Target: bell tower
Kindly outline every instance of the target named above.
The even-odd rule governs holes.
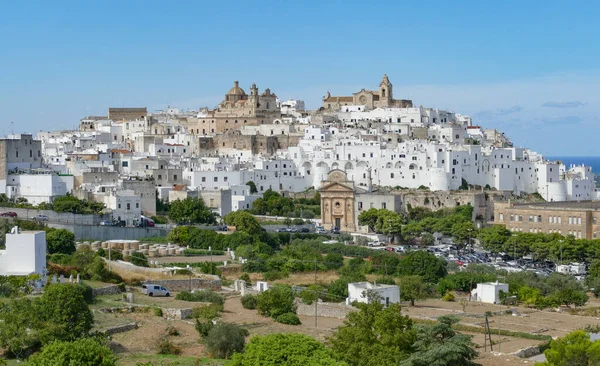
[[[379,103],[380,107],[391,107],[393,99],[392,87],[393,87],[386,74],[385,73],[379,87]]]

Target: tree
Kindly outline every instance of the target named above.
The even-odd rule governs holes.
[[[183,200],[176,200],[172,202],[168,214],[170,219],[178,223],[209,224],[216,224],[216,219],[215,214],[207,207],[202,199],[193,197],[189,197]]]
[[[456,242],[459,246],[464,247],[469,244],[470,241],[476,233],[476,227],[472,222],[468,221],[459,222],[454,224],[451,229],[452,235]]]
[[[256,185],[253,181],[249,181],[245,184],[248,185],[250,188],[250,194],[253,194],[258,192]]]
[[[336,270],[340,268],[344,265],[344,258],[342,254],[336,253],[330,253],[326,255],[324,259],[326,267],[330,269]]]
[[[22,358],[30,354],[32,350],[40,346],[41,342],[39,332],[41,325],[40,320],[36,314],[36,310],[33,301],[28,298],[23,298],[10,301],[2,304],[0,315],[0,345],[17,358]]]
[[[413,276],[407,276],[401,277],[399,282],[401,298],[405,301],[410,301],[412,307],[415,305],[415,301],[427,298],[428,293],[429,295],[428,287],[423,280],[424,279],[420,276],[411,275]]]
[[[259,222],[253,215],[248,212],[244,211],[236,211],[230,213],[224,217],[224,223],[231,226],[235,226],[237,231],[243,231],[251,235],[258,235],[262,233],[262,228]]]
[[[400,362],[400,366],[444,366],[448,365],[459,366],[465,366],[476,365],[472,360],[476,358],[478,354],[475,350],[470,336],[457,333],[452,329],[452,325],[459,321],[458,317],[450,316],[440,316],[437,324],[428,326],[417,326],[417,339],[414,344],[415,352],[407,359]]]
[[[142,267],[149,267],[149,265],[148,261],[146,257],[142,252],[138,251],[134,251],[131,255],[125,258],[127,261],[137,266]]]
[[[116,365],[118,359],[106,345],[99,343],[96,339],[88,338],[82,338],[71,342],[57,341],[44,346],[40,352],[35,354],[27,360],[27,365],[35,366],[56,365],[82,365],[111,366]]]
[[[37,311],[37,315],[44,325],[40,330],[44,343],[53,340],[57,340],[72,341],[88,334],[93,325],[93,316],[85,300],[84,293],[85,290],[81,287],[68,284],[53,284],[46,287],[44,293],[35,303],[35,307]]]
[[[401,360],[406,359],[413,350],[413,344],[416,338],[415,332],[412,328],[412,321],[406,316],[401,316],[401,309],[399,304],[393,304],[385,309],[378,299],[374,299],[369,304],[359,303],[354,304],[360,311],[349,313],[344,323],[328,340],[335,358],[353,366],[382,365],[397,365]]]
[[[441,278],[444,277],[447,273],[445,260],[436,257],[432,254],[424,251],[415,251],[408,254],[401,259],[398,268],[398,274],[402,276],[411,275],[421,275],[426,282],[435,283]]]
[[[74,233],[68,230],[64,229],[60,229],[48,228],[46,234],[47,245],[48,253],[51,254],[59,253],[66,254],[70,254],[74,253],[76,249],[75,242],[75,237]]]
[[[365,225],[369,227],[369,230],[373,231],[377,230],[375,228],[377,222],[378,216],[378,210],[374,208],[370,208],[369,210],[364,211],[358,216],[358,220],[360,225]]]
[[[257,306],[258,311],[261,315],[276,318],[280,315],[286,313],[296,313],[296,307],[294,303],[295,295],[291,288],[291,287],[283,285],[276,285],[259,294]]]
[[[209,352],[217,358],[229,358],[236,352],[241,352],[244,348],[246,331],[238,326],[234,324],[219,322],[211,328],[203,339],[203,342]]]
[[[544,353],[547,361],[536,365],[543,366],[572,366],[578,365],[587,366],[596,365],[600,364],[600,341],[591,341],[589,334],[582,330],[578,330],[568,334],[564,337],[551,341],[550,346]]]
[[[232,357],[232,366],[251,366],[255,365],[272,366],[286,365],[293,366],[315,365],[330,366],[341,366],[346,365],[344,362],[335,360],[331,351],[324,346],[324,345],[308,335],[292,333],[284,334],[279,333],[262,336],[256,336],[252,337],[247,345],[244,354],[237,353]]]

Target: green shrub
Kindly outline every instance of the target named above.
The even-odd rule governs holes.
[[[236,352],[242,352],[244,348],[246,331],[235,324],[225,323],[218,323],[211,328],[203,339],[204,344],[209,353],[218,358],[229,358]]]
[[[288,277],[289,274],[285,272],[281,271],[269,271],[263,273],[263,279],[266,281],[273,281],[281,279]]]
[[[447,291],[442,298],[443,301],[451,302],[455,301],[455,297],[456,297],[454,292],[450,291]]]
[[[27,365],[37,366],[56,365],[93,365],[112,366],[117,364],[117,358],[107,346],[92,338],[81,338],[72,342],[56,341],[44,346],[40,352],[36,353],[28,359]]]
[[[157,353],[159,354],[174,355],[178,355],[182,352],[181,348],[175,345],[167,338],[164,338],[158,342],[158,349]]]
[[[246,309],[256,309],[257,305],[258,299],[256,295],[248,294],[243,296],[240,298],[242,306]]]
[[[285,313],[278,316],[277,315],[276,321],[283,324],[294,325],[300,325],[301,323],[300,319],[298,317],[295,313]]]
[[[245,281],[247,285],[251,285],[252,283],[249,274],[245,272],[245,273],[242,274],[239,279]]]
[[[80,282],[77,286],[81,287],[83,291],[82,293],[85,300],[87,304],[91,304],[94,302],[94,298],[93,291],[92,287],[88,285],[83,282]]]
[[[154,308],[154,312],[155,316],[161,317],[163,316],[163,312],[161,308]]]
[[[225,300],[223,296],[211,290],[200,290],[202,291],[193,292],[183,291],[177,294],[175,298],[178,300],[194,302],[209,302],[215,304],[223,305]]]
[[[211,329],[213,328],[214,324],[212,320],[209,320],[201,321],[198,319],[196,319],[195,329],[196,329],[200,336],[202,338],[206,337]]]
[[[212,304],[212,303],[206,306],[197,307],[192,310],[192,316],[195,318],[203,319],[207,320],[211,320],[219,317],[221,312],[223,311],[223,305],[217,304]]]
[[[280,285],[276,285],[258,295],[257,309],[261,315],[269,316],[275,319],[280,315],[285,313],[296,312],[296,307],[294,303],[295,296],[293,290],[288,286]]]

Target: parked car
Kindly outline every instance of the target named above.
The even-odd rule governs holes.
[[[13,212],[9,212],[11,211],[7,212],[0,213],[0,217],[17,217],[17,213]]]
[[[121,227],[125,227],[126,225],[126,221],[122,220],[119,220],[114,222],[113,226]]]
[[[331,231],[332,234],[340,234],[340,232],[339,228],[334,226]]]
[[[366,244],[370,247],[378,247],[383,245],[384,243],[380,241],[373,241]]]
[[[110,221],[103,221],[98,225],[103,226],[114,226],[115,224],[114,222]]]
[[[307,228],[301,228],[300,231],[302,233],[308,233],[311,231]]]
[[[329,232],[323,228],[317,228],[316,231],[317,234],[326,234]]]
[[[32,220],[40,222],[44,221],[48,221],[49,219],[47,215],[38,214],[32,218]]]
[[[289,232],[289,229],[287,228],[280,228],[276,231],[279,232]]]
[[[153,296],[160,296],[169,297],[170,295],[170,291],[166,288],[164,286],[153,284],[143,284],[142,287],[142,293],[152,297]]]

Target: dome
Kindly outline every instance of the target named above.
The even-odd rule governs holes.
[[[228,91],[227,95],[236,95],[243,96],[247,94],[244,91],[244,90],[239,87],[239,83],[238,81],[234,81],[234,86]]]

